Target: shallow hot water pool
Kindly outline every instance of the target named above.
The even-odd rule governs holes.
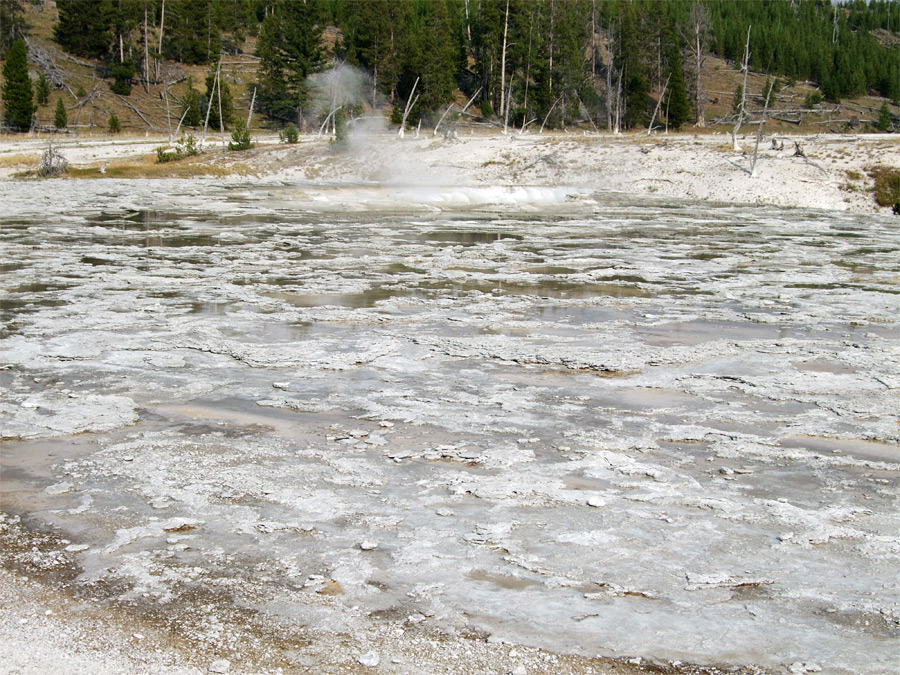
[[[444,191],[284,185],[218,187],[187,182],[101,182],[59,181],[54,208],[20,186],[2,185],[5,210],[16,224],[2,227],[0,370],[4,512],[34,531],[52,528],[71,543],[59,553],[72,570],[69,586],[141,612],[194,618],[192,641],[227,655],[247,624],[266,624],[256,647],[284,664],[330,664],[323,646],[340,639],[389,645],[405,632],[430,631],[444,639],[505,641],[565,654],[776,667],[801,663],[841,673],[890,673],[899,636],[898,573],[900,235],[892,219],[847,214],[648,201],[561,190]],[[283,646],[299,630],[304,647]]]

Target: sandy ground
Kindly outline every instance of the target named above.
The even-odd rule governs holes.
[[[321,138],[305,138],[295,146],[278,145],[275,138],[260,139],[260,146],[246,153],[227,153],[216,143],[205,161],[236,169],[232,181],[355,183],[394,183],[398,185],[527,185],[570,186],[627,193],[732,203],[839,210],[863,214],[877,212],[865,168],[877,165],[900,166],[898,139],[884,136],[830,136],[765,138],[761,146],[756,177],[749,176],[749,154],[734,151],[727,136],[614,137],[610,136],[511,136],[399,139],[382,135],[356,139],[350,152],[333,154]],[[168,645],[165,636],[129,630],[126,623],[98,613],[88,600],[65,598],[13,571],[0,569],[0,673],[164,673],[225,672],[231,667],[205,654],[193,659]],[[479,652],[471,659],[484,667],[480,672],[528,673],[537,672],[643,672],[641,664],[613,664],[587,660],[559,661],[547,653],[499,644],[466,643]],[[112,162],[142,159],[164,142],[160,138],[94,139],[81,137],[56,143],[73,167],[100,168]],[[35,165],[47,139],[0,138],[0,180],[14,180],[14,174]],[[395,648],[412,673],[425,651],[433,656],[454,646],[434,644],[429,637],[399,640],[385,634],[383,644]],[[42,544],[20,539],[31,546],[39,563]],[[794,156],[795,142],[801,145],[806,157]],[[745,137],[741,144],[750,151],[755,140]]]
[[[244,153],[228,153],[219,137],[208,139],[201,165],[234,171],[233,180],[266,178],[280,181],[462,185],[514,185],[569,186],[621,192],[634,195],[651,195],[729,203],[829,209],[868,213],[880,211],[871,194],[872,182],[866,170],[877,165],[900,166],[900,137],[881,135],[764,136],[760,144],[755,177],[749,174],[756,136],[739,136],[740,151],[735,151],[727,134],[631,136],[558,134],[552,135],[462,135],[450,140],[424,133],[419,139],[382,133],[353,137],[349,152],[331,152],[325,139],[309,135],[293,146],[279,144],[276,136],[257,136],[257,148]],[[166,144],[166,138],[150,137],[115,138],[82,136],[54,141],[72,167],[99,169],[129,160],[151,162],[154,149]],[[0,180],[35,166],[49,138],[0,137]],[[795,155],[799,147],[805,156]]]

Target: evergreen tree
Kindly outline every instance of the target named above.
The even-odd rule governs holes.
[[[221,48],[221,39],[217,16],[219,3],[214,0],[188,0],[166,4],[166,22],[169,26],[164,51],[172,57],[183,63],[198,65],[217,62]]]
[[[674,45],[670,48],[668,58],[671,69],[664,107],[668,126],[677,130],[690,119],[691,107],[687,92],[684,76],[681,51]]]
[[[620,61],[620,68],[624,74],[623,83],[625,106],[624,122],[626,128],[638,128],[646,125],[647,107],[647,99],[649,92],[649,85],[646,74],[645,65],[641,55],[646,51],[642,49],[638,23],[637,8],[630,3],[625,6],[622,16],[621,23],[620,53],[618,57]]]
[[[120,95],[126,96],[130,95],[132,87],[132,79],[135,74],[135,67],[134,63],[131,59],[127,59],[123,62],[115,61],[110,65],[110,71],[114,81],[111,87],[113,92]]]
[[[209,127],[215,129],[220,128],[219,105],[219,92],[221,92],[221,115],[222,125],[226,128],[231,125],[233,118],[233,98],[229,86],[224,79],[224,74],[220,72],[218,83],[216,83],[216,77],[214,71],[206,75],[206,100],[209,107]]]
[[[732,106],[732,113],[736,114],[740,113],[741,108],[743,104],[743,84],[739,82],[735,90]]]
[[[39,105],[46,105],[49,99],[50,89],[49,82],[44,74],[41,72],[36,85],[36,100]]]
[[[108,128],[110,133],[119,133],[121,130],[121,125],[118,117],[114,113],[110,115],[108,122]]]
[[[27,48],[23,39],[18,39],[12,45],[9,51],[3,69],[2,97],[4,105],[3,118],[4,122],[13,129],[19,131],[29,131],[36,108],[33,101],[33,93],[27,67]]]
[[[7,51],[21,28],[23,21],[23,0],[0,0],[0,56],[4,55]]]
[[[319,42],[321,27],[319,23],[319,6],[314,3],[282,2],[274,2],[261,27],[257,47],[260,63],[258,72],[259,84],[259,97],[262,108],[272,116],[285,120],[299,120],[308,97],[306,77],[321,66]]]
[[[892,126],[892,120],[889,107],[886,102],[882,104],[876,126],[877,129],[883,132],[887,132],[891,130]]]
[[[54,126],[58,129],[63,129],[67,127],[67,112],[61,96],[57,101],[54,116]]]
[[[429,11],[425,19],[425,27],[422,44],[421,85],[420,111],[435,111],[452,100],[456,84],[455,78],[458,67],[458,36],[454,34],[454,29],[451,13],[451,2],[447,0],[432,0],[427,7]]]
[[[192,78],[188,76],[187,83],[187,90],[182,101],[182,105],[183,124],[193,127],[200,126],[204,121],[203,116],[200,95],[198,91],[193,87]]]
[[[113,11],[112,0],[57,0],[58,22],[54,29],[54,38],[67,52],[80,56],[92,58],[102,57],[110,53],[114,40],[111,22]]]

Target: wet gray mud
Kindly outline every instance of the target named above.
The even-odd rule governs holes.
[[[897,508],[900,426],[900,238],[894,220],[866,215],[640,200],[558,189],[409,189],[159,182],[57,182],[3,185],[0,360],[4,533],[44,533],[41,547],[6,545],[4,564],[38,577],[49,574],[72,590],[145,618],[208,653],[255,665],[328,671],[376,645],[384,672],[403,672],[402,641],[430,635],[434,654],[460,640],[540,649],[549,673],[564,655],[758,667],[780,672],[888,673],[898,658],[900,523]],[[458,646],[441,658],[460,667],[475,656]]]

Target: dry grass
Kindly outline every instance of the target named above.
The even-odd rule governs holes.
[[[892,206],[900,202],[900,169],[892,167],[880,166],[875,166],[867,169],[869,176],[874,179],[874,186],[873,190],[876,202],[881,206],[885,207]]]
[[[40,157],[39,153],[35,153],[31,154],[16,154],[0,155],[0,168],[19,168],[29,166],[35,166],[39,161]]]

